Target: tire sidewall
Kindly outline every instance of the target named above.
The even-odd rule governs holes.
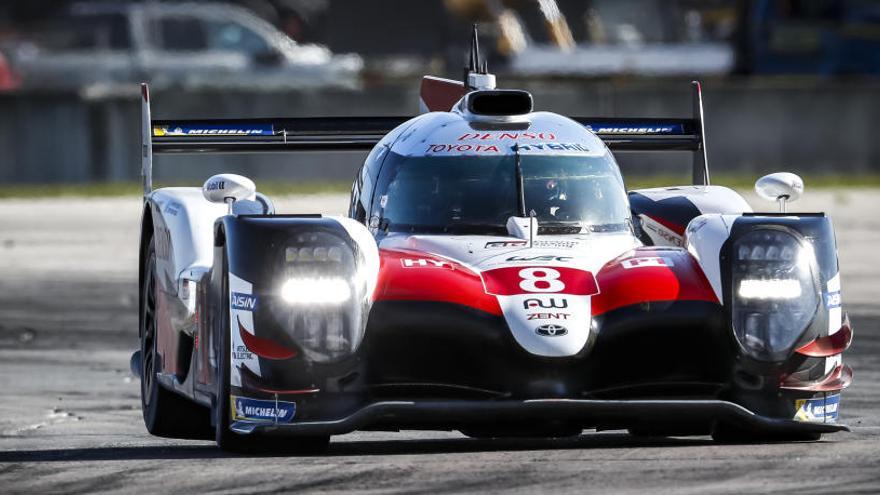
[[[216,333],[218,339],[220,356],[216,376],[217,390],[214,410],[215,440],[221,448],[231,447],[240,437],[230,430],[230,423],[231,413],[230,406],[231,356],[230,329],[229,330],[228,264],[224,255],[221,271],[221,289],[217,306]]]
[[[145,274],[141,289],[143,305],[140,309],[140,338],[141,360],[141,398],[143,418],[148,431],[153,432],[156,428],[157,413],[159,396],[158,389],[159,385],[155,375],[158,352],[156,352],[157,340],[156,316],[154,307],[154,325],[152,338],[151,349],[146,349],[146,307],[148,303],[147,294],[151,281],[155,276],[156,261],[154,243],[151,239],[147,252],[145,267]],[[153,377],[151,377],[149,389],[146,389],[146,354],[149,350],[153,356]],[[152,299],[156,301],[156,293]],[[148,396],[149,400],[145,400]]]

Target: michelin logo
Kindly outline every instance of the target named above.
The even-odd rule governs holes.
[[[290,423],[294,418],[296,411],[296,403],[268,400],[264,400],[252,399],[243,397],[231,396],[233,404],[233,420],[240,421],[283,423]]]
[[[238,127],[204,126],[158,126],[154,127],[154,135],[159,137],[164,136],[198,136],[202,135],[207,136],[239,136],[262,135],[274,135],[274,128],[270,125],[254,125],[256,126]]]
[[[674,132],[672,127],[655,127],[651,128],[645,127],[639,128],[600,128],[596,131],[597,133],[616,134],[665,134]]]
[[[807,399],[800,399],[795,401],[795,419],[800,421],[832,423],[836,422],[838,418],[840,397],[839,393],[822,397]]]
[[[586,125],[586,129],[598,134],[633,134],[637,135],[660,134],[676,134],[683,133],[683,127],[680,125],[654,126],[635,126],[627,127],[605,126],[598,126]]]

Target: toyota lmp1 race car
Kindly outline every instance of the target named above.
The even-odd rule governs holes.
[[[625,429],[634,435],[711,435],[718,441],[809,440],[847,428],[837,422],[840,393],[852,380],[852,370],[840,361],[853,336],[842,311],[835,237],[830,220],[822,213],[785,213],[785,205],[803,192],[803,183],[793,174],[770,174],[755,184],[760,195],[779,202],[782,212],[757,213],[733,190],[709,184],[699,84],[694,82],[694,117],[682,119],[571,118],[533,110],[532,96],[525,91],[497,89],[474,47],[464,82],[428,77],[422,81],[421,114],[413,118],[383,117],[151,121],[148,88],[143,86],[143,151],[144,201],[140,247],[140,349],[132,358],[132,370],[141,377],[143,417],[150,434],[182,438],[214,438],[221,448],[234,451],[268,448],[314,449],[326,446],[330,436],[361,430],[456,430],[473,437],[578,435],[585,429]],[[371,149],[354,180],[348,216],[276,214],[272,201],[241,175],[219,174],[198,187],[152,188],[153,153],[299,152]],[[628,191],[612,152],[693,150],[693,185]]]

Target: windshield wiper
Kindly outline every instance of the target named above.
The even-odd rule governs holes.
[[[628,225],[626,222],[620,223],[589,224],[579,221],[561,221],[549,222],[545,221],[540,224],[539,231],[542,234],[559,235],[585,233],[597,233],[622,231],[628,229]]]

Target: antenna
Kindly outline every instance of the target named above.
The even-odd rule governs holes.
[[[473,24],[468,66],[464,68],[463,75],[463,82],[466,87],[470,89],[495,89],[495,80],[494,76],[488,73],[488,65],[486,59],[481,57],[479,45],[478,27],[476,23]]]
[[[474,23],[472,29],[471,51],[470,70],[473,72],[479,73],[481,68],[480,55],[479,45],[478,28],[476,23]]]

